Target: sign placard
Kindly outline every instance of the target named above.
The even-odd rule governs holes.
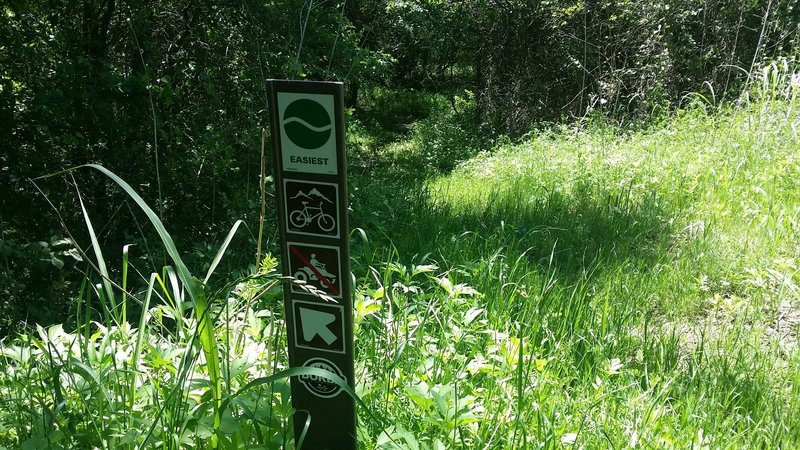
[[[335,215],[339,211],[338,196],[338,184],[284,179],[284,188],[287,211],[287,221],[286,225],[287,231],[296,234],[337,238],[340,236],[338,224]]]
[[[295,328],[295,346],[328,352],[345,353],[344,342],[345,342],[344,309],[341,305],[331,303],[309,302],[295,300],[293,304],[293,309]]]
[[[293,172],[331,174],[337,174],[337,154],[334,105],[334,95],[320,94],[305,92],[277,92],[277,106],[280,117],[280,130],[283,170]]]
[[[297,293],[306,293],[302,285],[310,285],[328,295],[335,298],[341,298],[342,292],[342,280],[340,262],[340,248],[335,246],[307,245],[293,242],[289,242],[287,246],[289,255],[289,273],[301,284],[293,285],[291,291]]]
[[[284,287],[289,362],[291,367],[310,367],[327,371],[345,380],[354,389],[352,294],[349,260],[346,171],[344,145],[343,83],[270,80],[269,106],[281,252],[282,274],[293,278],[293,283]],[[339,385],[322,376],[300,376],[291,379],[295,439],[297,443],[308,423],[301,449],[322,450],[353,450],[357,449],[355,402]]]

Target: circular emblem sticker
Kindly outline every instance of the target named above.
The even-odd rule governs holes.
[[[307,98],[303,98],[294,101],[287,106],[283,118],[283,126],[286,134],[293,144],[304,149],[313,150],[321,147],[327,143],[330,138],[332,131],[332,121],[324,106],[315,101]]]
[[[313,394],[319,397],[326,398],[330,398],[334,397],[340,393],[341,387],[327,378],[315,375],[303,375],[299,377],[300,382]],[[303,366],[322,369],[337,375],[341,378],[344,378],[343,373],[329,360],[322,358],[312,358],[305,362]]]

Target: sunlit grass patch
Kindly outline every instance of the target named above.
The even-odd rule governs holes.
[[[388,265],[363,278],[364,285],[379,289],[374,315],[397,326],[389,341],[404,352],[384,360],[376,353],[374,367],[383,367],[385,393],[451,384],[482,409],[479,425],[452,425],[445,438],[426,421],[422,425],[399,413],[390,434],[432,448],[479,443],[496,448],[524,448],[573,445],[589,448],[653,446],[657,448],[793,446],[799,438],[791,429],[798,421],[796,351],[798,291],[798,219],[800,215],[797,116],[785,105],[725,111],[712,116],[701,109],[685,110],[663,125],[628,134],[603,125],[547,131],[519,144],[505,144],[462,165],[452,173],[430,182],[421,193],[405,192],[407,210],[395,209],[391,238],[393,252],[364,255],[366,261],[405,259],[407,268],[433,260],[454,283],[465,283],[482,294],[452,307],[444,298],[425,311],[425,334],[414,311],[429,303],[430,288],[406,289]],[[459,311],[480,310],[476,339],[462,340],[465,328],[458,325]],[[391,408],[395,397],[373,398],[377,408]],[[416,351],[428,356],[433,366],[420,365]]]
[[[792,448],[800,445],[800,287],[800,205],[797,118],[790,105],[760,105],[712,114],[693,108],[646,130],[627,132],[602,124],[560,128],[537,134],[518,144],[507,142],[431,181],[415,171],[423,142],[412,128],[381,156],[402,163],[374,179],[354,179],[351,244],[355,281],[354,318],[360,443],[365,449],[540,448]],[[220,259],[214,258],[203,281],[195,279],[172,247],[173,267],[120,286],[108,267],[89,277],[81,292],[75,331],[56,326],[0,342],[0,448],[294,448],[288,384],[285,380],[285,332],[273,258],[234,281],[217,283],[209,276]],[[92,211],[82,211],[90,229]],[[94,261],[104,256],[95,244]]]

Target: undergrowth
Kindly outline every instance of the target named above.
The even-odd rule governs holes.
[[[359,439],[364,449],[543,448],[790,448],[800,446],[800,261],[800,167],[796,83],[784,67],[768,68],[747,104],[727,109],[713,107],[702,99],[660,124],[631,133],[599,122],[535,132],[522,142],[503,141],[492,150],[458,164],[485,145],[442,125],[459,107],[416,99],[403,107],[423,120],[370,142],[368,132],[355,126],[351,142],[366,160],[350,164],[363,170],[353,182],[352,251],[355,285],[356,392],[359,402]],[[76,330],[53,327],[0,342],[0,448],[294,448],[287,378],[300,373],[285,369],[285,332],[278,292],[282,280],[271,257],[241,279],[215,282],[210,277],[236,230],[230,232],[202,282],[192,276],[159,221],[151,219],[172,259],[159,273],[140,275],[124,255],[121,279],[112,279],[97,242],[82,255],[95,266],[81,288]],[[431,153],[452,172],[428,180],[417,170]],[[451,153],[424,147],[431,142],[446,143]],[[82,211],[91,236],[90,211]]]

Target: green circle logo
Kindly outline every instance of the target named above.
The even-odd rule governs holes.
[[[298,99],[289,104],[285,111],[282,124],[285,132],[291,142],[297,146],[308,150],[312,150],[322,147],[329,140],[332,130],[331,118],[325,108],[320,104],[315,101],[308,99]]]

